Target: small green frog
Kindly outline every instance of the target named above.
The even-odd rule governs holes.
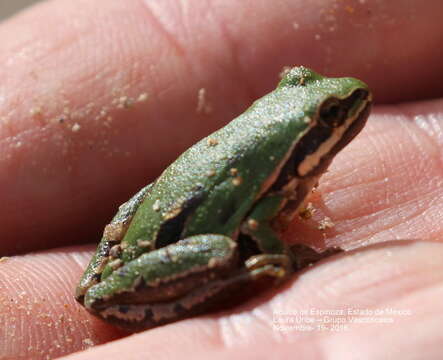
[[[120,207],[112,222],[105,227],[103,237],[76,290],[76,299],[93,313],[119,326],[136,331],[171,322],[203,312],[239,292],[259,282],[273,285],[282,281],[299,268],[298,256],[279,237],[279,233],[286,227],[296,213],[302,209],[306,198],[336,154],[357,135],[364,126],[371,108],[372,96],[365,83],[353,78],[330,78],[324,77],[305,67],[295,67],[288,71],[275,90],[258,100],[244,113],[219,130],[189,148],[153,182]]]

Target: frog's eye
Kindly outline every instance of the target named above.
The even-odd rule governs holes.
[[[346,105],[341,103],[345,101],[335,98],[330,98],[324,102],[321,106],[319,113],[319,122],[322,126],[330,128],[336,128],[343,124],[343,121],[345,121],[347,113]]]
[[[320,125],[329,128],[337,128],[341,127],[344,123],[358,108],[357,104],[364,100],[368,98],[368,91],[362,89],[358,89],[349,96],[345,98],[341,99],[334,97],[329,98],[323,102],[320,106],[319,115],[318,120]]]

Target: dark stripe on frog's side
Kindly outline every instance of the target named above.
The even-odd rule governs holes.
[[[368,95],[367,91],[360,89],[355,91],[349,96],[343,99],[333,98],[328,99],[321,105],[320,110],[317,115],[318,119],[313,119],[316,123],[297,143],[293,150],[291,155],[282,169],[278,178],[273,185],[270,191],[275,192],[281,190],[289,181],[295,177],[300,178],[306,178],[319,175],[324,172],[335,155],[351,141],[358,133],[365,124],[365,119],[370,109],[370,105],[361,111],[357,119],[351,124],[342,137],[326,155],[322,157],[318,165],[313,168],[305,176],[300,176],[297,171],[299,166],[307,156],[316,152],[319,148],[333,133],[335,128],[341,126],[346,118],[351,107],[358,98],[365,99]],[[338,102],[338,106],[330,107],[333,102]],[[327,124],[335,123],[331,126]]]
[[[160,248],[176,242],[179,240],[184,238],[183,232],[186,228],[186,223],[189,218],[189,216],[194,214],[194,210],[204,202],[207,194],[204,190],[197,186],[194,191],[192,191],[191,196],[180,205],[180,210],[177,215],[163,222],[155,236],[155,247]],[[223,210],[219,215],[221,218],[221,222],[227,222],[232,214],[236,209],[236,203],[226,204],[219,210]],[[238,160],[238,156],[228,160],[228,164],[227,168],[232,168]],[[217,182],[215,186],[220,185]],[[172,208],[178,205],[172,206],[170,207]]]
[[[180,205],[180,210],[177,215],[163,222],[155,236],[155,248],[160,248],[168,245],[178,241],[181,237],[182,232],[187,219],[202,202],[204,199],[204,194],[201,190],[197,190],[192,193],[191,197],[185,201]]]
[[[181,209],[176,216],[172,217],[162,223],[154,238],[155,248],[160,248],[176,242],[186,236],[182,233],[186,230],[186,223],[190,215],[193,215],[195,209],[201,205],[205,200],[207,193],[201,186],[196,186],[189,197],[180,205],[175,204],[170,206],[170,209],[179,208]],[[235,203],[231,204],[225,204],[221,210],[223,211],[220,215],[226,223],[230,216],[235,209]],[[231,159],[227,159],[227,164],[226,168],[230,169],[235,166],[240,157],[240,154],[234,154]],[[214,184],[215,187],[220,184],[219,182]],[[170,210],[171,213],[174,210]]]

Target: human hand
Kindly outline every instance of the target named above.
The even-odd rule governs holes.
[[[390,2],[280,1],[219,1],[187,3],[144,1],[56,1],[45,3],[1,24],[0,115],[0,173],[2,234],[1,253],[12,257],[0,263],[0,357],[7,359],[52,358],[124,336],[122,332],[94,318],[73,301],[73,290],[95,246],[78,245],[95,241],[118,205],[151,180],[185,148],[242,112],[251,102],[274,87],[283,65],[303,64],[328,75],[359,77],[371,86],[378,104],[363,131],[335,160],[312,200],[317,211],[312,222],[295,222],[284,236],[288,241],[357,247],[354,251],[326,260],[296,277],[286,287],[264,294],[224,314],[211,314],[158,328],[74,355],[72,359],[105,356],[109,359],[152,357],[174,358],[189,352],[194,358],[225,357],[286,358],[295,353],[300,358],[359,358],[377,359],[390,358],[441,358],[441,289],[443,248],[439,241],[443,232],[442,205],[442,95],[441,1]],[[280,332],[272,328],[273,313],[311,309],[350,309],[410,309],[410,316],[391,316],[393,324],[349,324],[349,331]],[[336,225],[325,232],[327,238],[312,225],[328,215]],[[418,239],[437,242],[388,243],[362,249],[361,245],[400,239]],[[205,88],[205,106],[199,107],[198,93]],[[418,333],[414,339],[406,330],[407,325]],[[39,251],[25,256],[11,256],[32,251]]]

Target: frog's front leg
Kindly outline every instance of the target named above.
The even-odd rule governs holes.
[[[286,198],[282,195],[277,194],[264,197],[256,204],[250,214],[242,225],[241,232],[247,235],[255,241],[261,253],[261,254],[251,256],[245,263],[253,279],[258,279],[265,276],[273,276],[278,282],[284,279],[293,272],[293,265],[294,261],[292,252],[289,249],[279,237],[271,225],[271,221],[277,216],[286,203]]]
[[[242,225],[241,229],[242,233],[246,234],[256,242],[262,254],[252,256],[244,263],[250,272],[252,277],[257,279],[264,276],[271,276],[275,277],[277,281],[286,277],[292,273],[327,257],[342,252],[343,250],[336,248],[327,249],[320,253],[310,247],[303,244],[295,244],[290,247],[283,242],[272,227],[271,222],[276,219],[286,203],[286,198],[282,195],[277,194],[267,196],[260,200],[255,206],[250,214]]]

